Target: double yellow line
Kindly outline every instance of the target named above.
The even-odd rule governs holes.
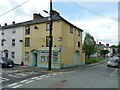
[[[118,69],[116,68],[111,75],[111,76],[115,76],[117,73]]]

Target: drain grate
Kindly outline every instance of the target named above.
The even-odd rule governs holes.
[[[68,81],[69,80],[63,80],[60,82],[64,83]]]

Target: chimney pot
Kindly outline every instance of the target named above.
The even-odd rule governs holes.
[[[7,23],[5,23],[5,26],[7,26]]]

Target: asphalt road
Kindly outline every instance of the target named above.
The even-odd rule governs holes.
[[[3,68],[1,74],[2,72],[2,76],[0,78],[2,85],[3,86],[9,85],[16,82],[30,78],[37,76],[44,75],[42,74],[46,74],[48,73],[38,72],[23,70],[17,70],[13,68]]]
[[[116,68],[106,67],[106,63],[103,64],[102,64],[95,66],[91,67],[78,70],[74,71],[66,72],[59,72],[42,75],[39,75],[34,77],[25,79],[21,81],[20,80],[17,82],[12,83],[8,85],[3,86],[3,88],[118,88],[118,68]]]

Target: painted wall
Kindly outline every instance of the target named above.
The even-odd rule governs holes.
[[[73,53],[77,50],[81,51],[80,52],[81,54],[82,51],[82,32],[80,32],[80,36],[77,35],[78,31],[74,26],[73,33],[70,33],[70,25],[64,22],[62,22],[62,38],[63,36],[62,45],[62,49],[63,47],[62,52],[62,56],[61,54],[62,58],[62,62],[63,62],[65,66],[69,65],[67,66],[74,65],[75,61],[74,62],[75,58],[75,54],[74,56],[75,53]],[[81,61],[84,62],[84,60],[82,60],[82,54],[79,55],[81,56],[78,56],[78,63],[81,63]],[[79,48],[78,46],[78,42],[79,40],[81,44]]]
[[[82,63],[82,65],[85,61],[82,55],[85,55],[82,52],[82,31],[80,32],[80,36],[76,35],[78,34],[78,30],[75,28],[73,29],[73,33],[70,33],[70,25],[64,22],[64,21],[58,20],[60,21],[54,21],[53,24],[53,48],[55,44],[57,46],[55,47],[60,47],[61,44],[62,48],[62,51],[58,54],[60,54],[60,58],[59,58],[61,62],[62,63],[52,63],[52,66],[57,66],[54,68],[60,68],[63,64],[64,66],[62,67],[66,67],[70,66],[75,65],[75,51],[78,50],[79,50],[81,54],[78,57],[78,64]],[[40,23],[42,24],[38,24],[30,25],[31,32],[30,35],[25,35],[25,28],[24,26],[23,38],[24,42],[23,40],[22,58],[22,61],[23,59],[26,65],[31,65],[32,61],[32,54],[29,55],[29,60],[24,60],[24,53],[25,51],[29,51],[31,54],[31,50],[35,49],[39,51],[43,44],[44,47],[46,47],[46,36],[49,36],[49,31],[46,31],[46,23]],[[40,62],[40,53],[38,53],[38,66],[41,67],[41,66],[43,67],[47,67],[48,63],[49,62]],[[25,37],[30,37],[30,47],[24,47],[25,45]],[[81,44],[79,48],[78,46],[78,42],[79,40]],[[38,28],[39,29],[34,29],[34,26],[37,26]],[[59,37],[63,38],[62,39],[61,42]]]
[[[25,35],[25,27],[24,25],[23,39],[24,40],[23,43],[22,47],[23,45],[22,54],[22,61],[23,59],[26,65],[27,65],[33,61],[31,59],[32,57],[31,53],[29,56],[30,59],[29,60],[25,60],[24,57],[24,53],[25,51],[29,51],[29,52],[34,49],[39,50],[42,45],[45,47],[46,47],[46,36],[49,36],[49,31],[46,31],[46,23],[40,23],[42,24],[38,24],[30,25],[30,29],[31,29],[30,35]],[[57,21],[56,20],[53,24],[53,46],[56,45],[57,47],[61,44],[60,43],[59,41],[58,43],[59,37],[61,37],[61,22]],[[25,47],[25,37],[30,37],[30,47]],[[37,26],[38,28],[39,29],[34,29],[34,26]],[[41,55],[38,55],[38,58],[41,58],[39,56]],[[41,62],[38,61],[39,65]]]
[[[7,41],[4,41],[4,46],[2,46],[2,51],[7,50],[9,51],[8,56],[10,58],[13,60],[14,60],[15,64],[20,64],[21,62],[21,58],[22,54],[21,56],[22,52],[22,49],[21,51],[22,47],[22,42],[18,41],[21,40],[22,40],[22,32],[23,28],[21,27],[12,27],[14,28],[4,29],[4,35],[2,35],[2,39],[5,39]],[[11,52],[14,51],[15,53],[15,58],[13,58],[15,59],[11,58]],[[15,39],[15,46],[12,46],[12,39]],[[15,29],[16,33],[14,33],[13,35],[12,30]],[[6,54],[3,54],[3,58],[5,55]]]
[[[0,27],[0,58],[2,55],[2,51],[1,53],[2,49],[1,43],[2,37],[1,32],[2,34],[2,29]]]

